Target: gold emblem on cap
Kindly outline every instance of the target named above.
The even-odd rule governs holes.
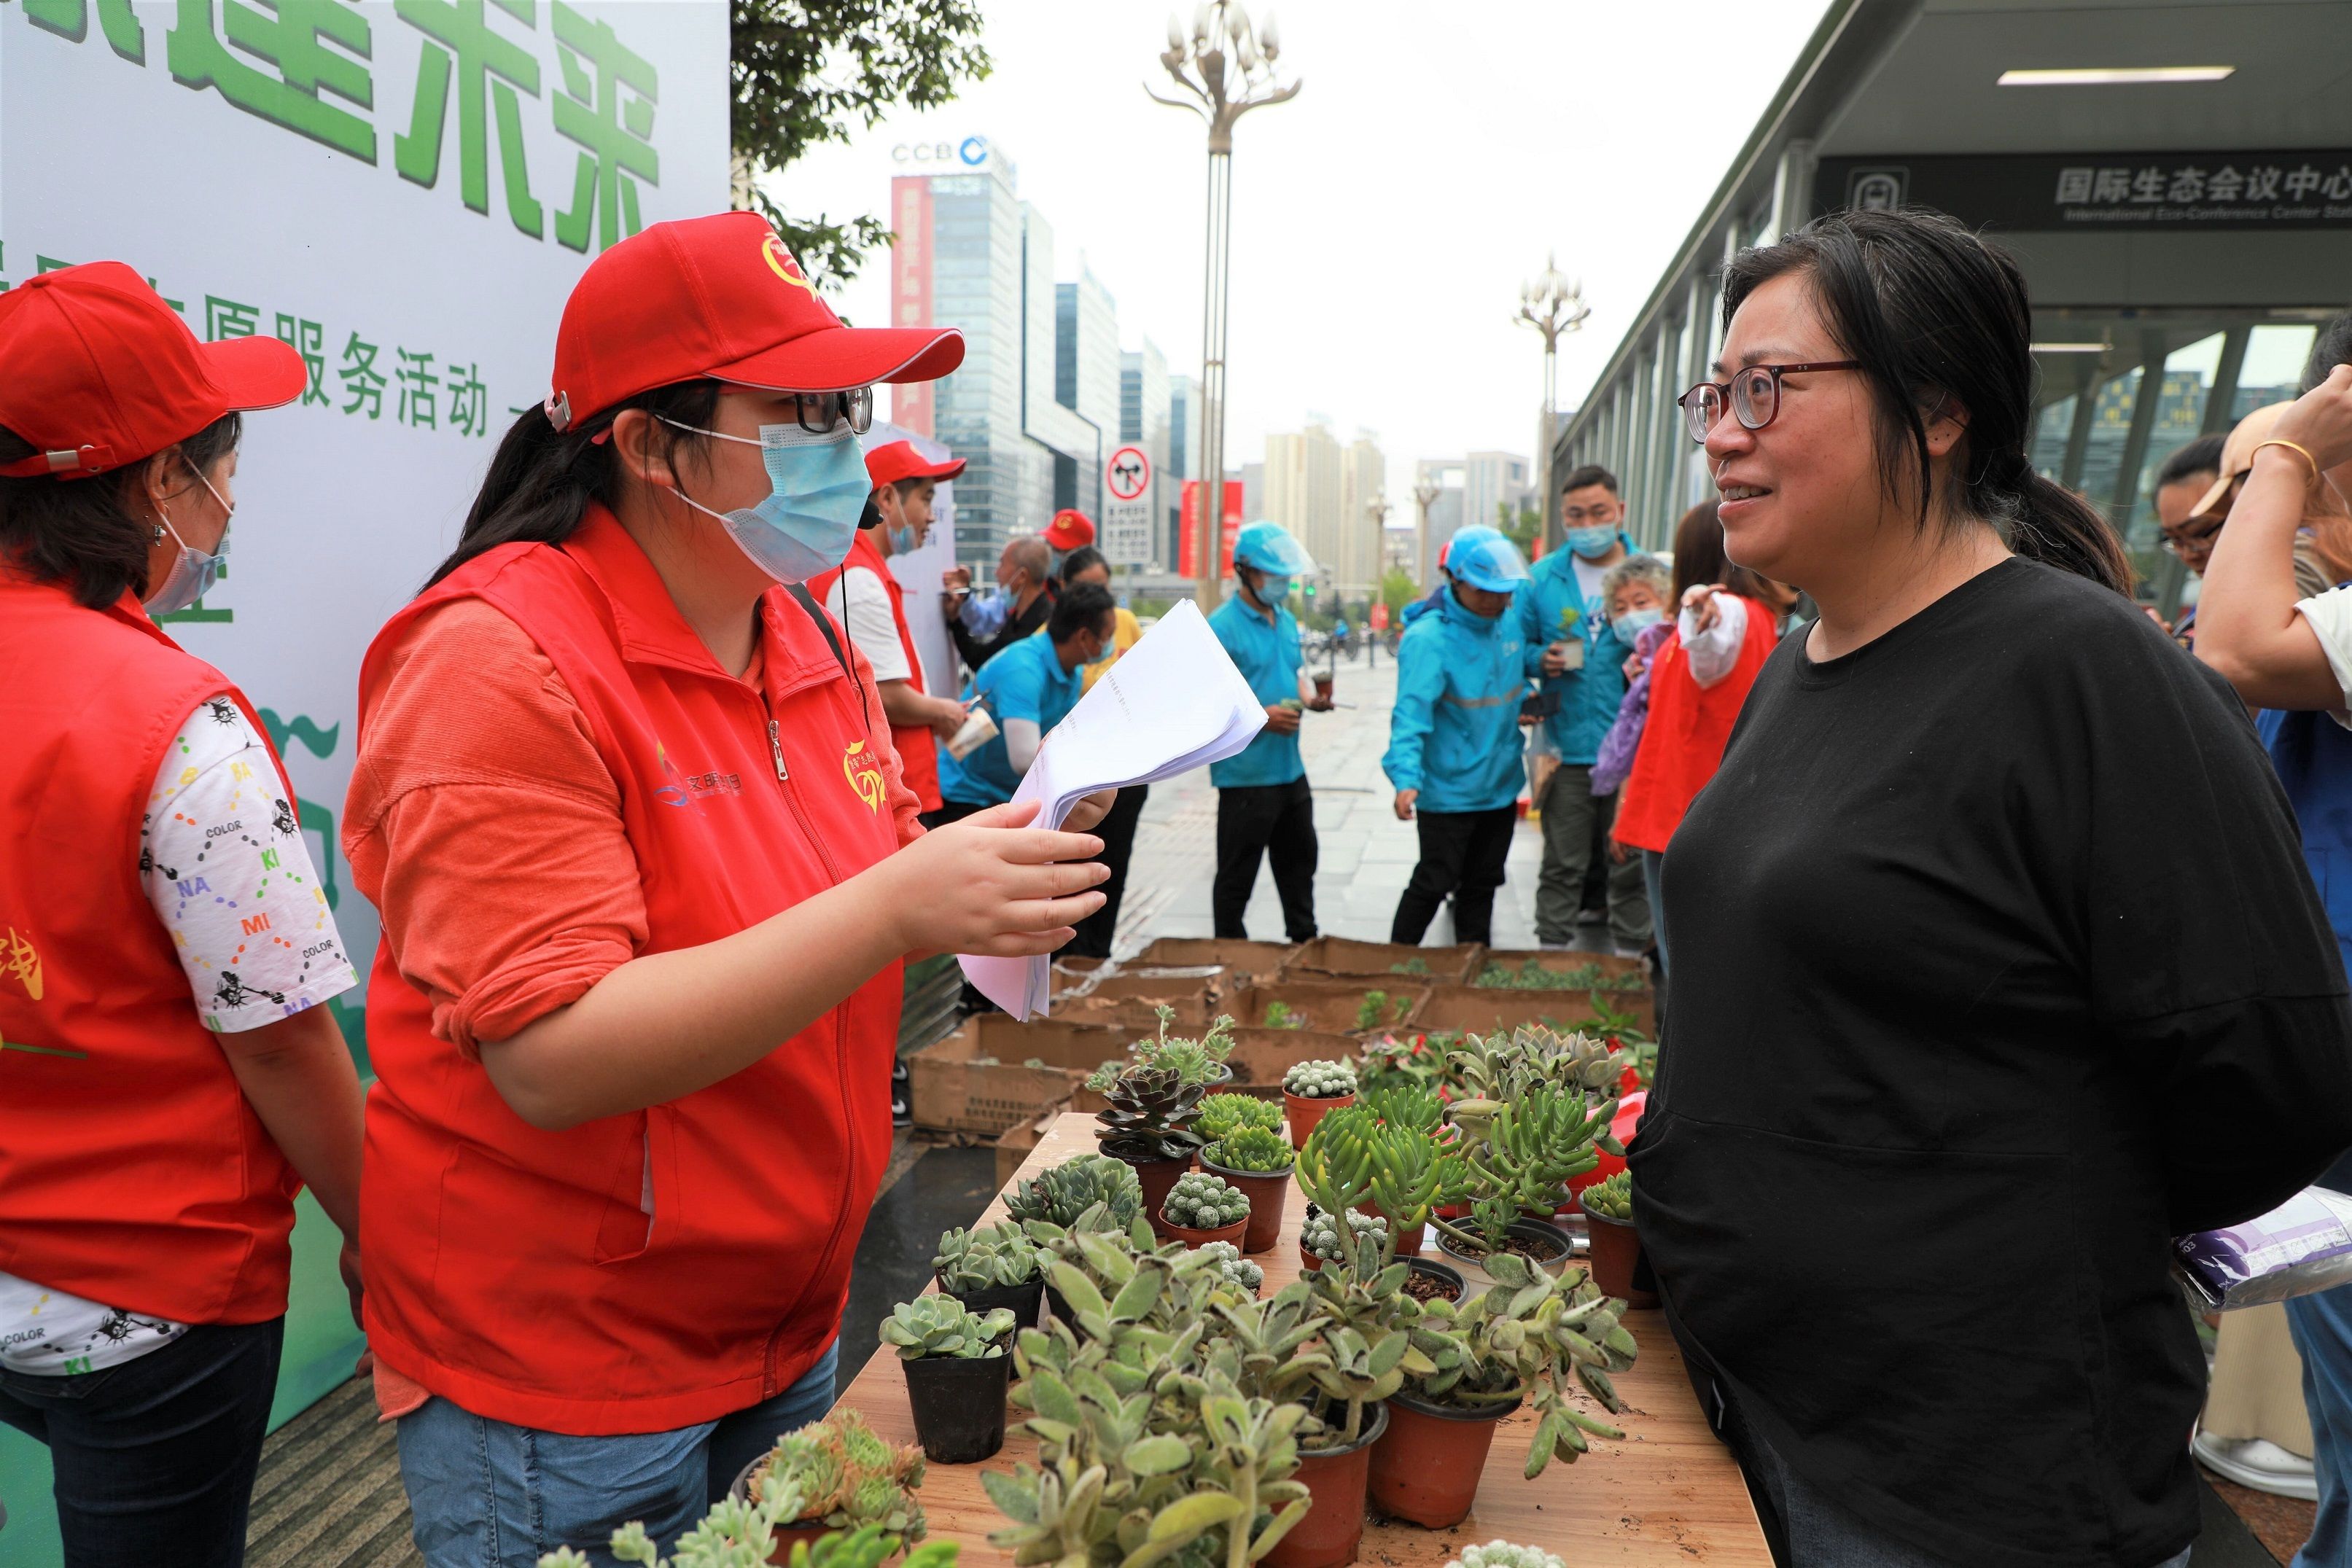
[[[813,284],[801,273],[796,262],[777,235],[771,233],[762,244],[763,255],[769,266],[782,280],[807,292],[814,300],[817,296]]]

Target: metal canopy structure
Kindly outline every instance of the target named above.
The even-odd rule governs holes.
[[[2223,429],[2250,408],[2291,393],[2316,324],[2352,299],[2352,0],[1834,0],[1553,451],[1552,474],[1598,461],[1622,476],[1635,538],[1663,549],[1683,510],[1708,493],[1701,455],[1683,433],[1672,398],[1699,377],[1721,342],[1719,274],[1728,256],[1840,206],[1908,201],[1938,207],[1994,235],[2023,265],[2033,298],[2041,385],[2033,459],[2044,473],[2083,491],[2121,528],[2162,601],[2178,597],[2178,564],[2157,551],[2148,482],[2166,454],[2202,431]],[[2231,67],[2220,80],[2002,86],[2004,72]]]

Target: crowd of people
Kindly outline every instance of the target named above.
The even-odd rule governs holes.
[[[365,1007],[374,1084],[363,1094],[327,1002],[357,986],[258,711],[150,619],[195,601],[226,555],[243,416],[298,399],[306,368],[274,339],[202,343],[131,267],[106,261],[42,274],[0,303],[0,1419],[48,1445],[69,1563],[236,1563],[281,1349],[297,1186],[332,1219],[426,1563],[522,1564],[635,1519],[670,1542],[762,1448],[831,1404],[849,1266],[887,1152],[903,961],[929,953],[1109,955],[1143,791],[1097,796],[1052,832],[1011,800],[1046,736],[1140,634],[1080,513],[1005,546],[987,591],[958,567],[940,585],[961,689],[929,691],[892,559],[921,548],[956,462],[898,441],[862,450],[876,382],[936,380],[962,359],[954,329],[844,328],[752,214],[657,224],[592,262],[563,308],[549,396],[507,432],[450,556],[376,633],[361,669],[358,750],[339,842],[383,925]],[[1614,476],[1582,467],[1561,485],[1562,545],[1531,563],[1496,528],[1463,528],[1402,635],[1384,770],[1421,848],[1390,935],[1419,944],[1449,899],[1457,940],[1485,942],[1523,801],[1541,821],[1538,939],[1568,946],[1596,869],[1610,946],[1658,965],[1666,1031],[1633,1162],[1638,1228],[1704,1412],[1738,1457],[1783,1563],[2180,1565],[2199,1524],[2189,1441],[2206,1374],[2169,1263],[2172,1238],[2260,1214],[2313,1181],[2352,1181],[2352,316],[2319,334],[2302,395],[2170,455],[2152,497],[2164,543],[2201,582],[2191,612],[2159,624],[2108,521],[2032,467],[2031,309],[2014,264],[1948,218],[1837,213],[1727,265],[1722,356],[1678,403],[1717,484],[1659,559],[1635,547]],[[1305,664],[1290,591],[1314,563],[1285,530],[1245,527],[1212,631],[1266,713],[1248,748],[1218,764],[1214,930],[1234,937],[1265,862],[1291,941],[1316,936],[1314,800],[1297,744],[1302,714],[1334,706]],[[2315,1449],[2312,1568],[2352,1554],[2352,1308],[2326,1291],[2287,1304]]]

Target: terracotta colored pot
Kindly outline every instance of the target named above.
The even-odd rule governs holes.
[[[1660,1305],[1656,1293],[1634,1289],[1633,1281],[1643,1249],[1634,1224],[1587,1211],[1591,1273],[1595,1284],[1606,1295],[1623,1299],[1631,1308],[1647,1309]]]
[[[1472,1510],[1496,1424],[1518,1406],[1517,1403],[1474,1414],[1432,1404],[1401,1392],[1389,1400],[1389,1428],[1372,1451],[1369,1479],[1369,1498],[1384,1513],[1434,1530],[1459,1524]]]
[[[1177,1181],[1192,1168],[1192,1157],[1189,1155],[1181,1158],[1144,1161],[1126,1160],[1136,1171],[1140,1185],[1143,1208],[1156,1235],[1166,1240],[1171,1234],[1160,1215],[1160,1207]]]
[[[1352,1444],[1340,1448],[1301,1452],[1301,1462],[1295,1477],[1312,1493],[1309,1510],[1263,1561],[1266,1568],[1340,1568],[1356,1561],[1364,1526],[1370,1467],[1373,1448],[1387,1429],[1389,1418],[1385,1406],[1376,1401],[1363,1412],[1362,1435]]]
[[[1318,1272],[1326,1261],[1311,1252],[1302,1239],[1299,1245],[1302,1270],[1306,1272]]]
[[[1240,1246],[1251,1222],[1249,1216],[1215,1229],[1199,1229],[1178,1226],[1155,1211],[1153,1218],[1154,1228],[1169,1239],[1181,1241],[1189,1249],[1197,1249],[1209,1243],[1222,1241]]]
[[[1399,1232],[1394,1218],[1386,1215],[1370,1199],[1355,1206],[1355,1212],[1382,1219],[1396,1239],[1395,1254],[1400,1257],[1417,1255],[1423,1250],[1426,1238],[1426,1224],[1417,1225],[1411,1232]]]
[[[1251,1205],[1242,1249],[1248,1254],[1272,1250],[1278,1241],[1287,1196],[1292,1185],[1291,1170],[1268,1173],[1239,1171],[1214,1163],[1202,1156],[1200,1161],[1201,1169],[1221,1177],[1245,1196]]]
[[[1301,1149],[1317,1124],[1329,1111],[1354,1103],[1354,1094],[1323,1098],[1302,1098],[1284,1090],[1284,1100],[1289,1134],[1294,1149]]]

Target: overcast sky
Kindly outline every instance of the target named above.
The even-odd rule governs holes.
[[[1378,434],[1390,461],[1389,495],[1408,521],[1412,460],[1498,448],[1531,457],[1541,399],[1539,335],[1511,322],[1520,287],[1555,250],[1562,271],[1582,278],[1591,319],[1560,351],[1561,406],[1580,402],[1727,167],[1823,9],[1821,0],[1683,0],[1669,5],[1568,0],[1480,0],[1451,5],[1379,0],[1290,0],[1277,5],[1284,78],[1304,78],[1297,99],[1245,116],[1235,136],[1227,454],[1231,467],[1261,457],[1265,434],[1327,415],[1343,443],[1360,427]],[[845,147],[824,147],[771,183],[788,212],[886,214],[894,145],[984,135],[1016,165],[1019,189],[1055,225],[1059,280],[1075,278],[1081,259],[1118,301],[1123,348],[1150,337],[1178,373],[1196,371],[1201,355],[1205,133],[1197,118],[1151,102],[1142,83],[1164,89],[1165,0],[984,0],[994,72],[942,110],[896,115]],[[887,259],[877,252],[839,302],[860,323],[886,320]]]

